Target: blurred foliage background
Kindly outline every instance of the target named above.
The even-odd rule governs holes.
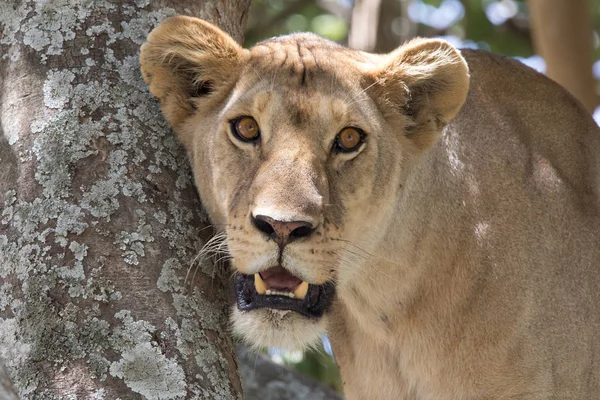
[[[387,52],[414,36],[443,37],[459,47],[479,48],[497,53],[516,57],[539,72],[546,72],[546,66],[542,58],[535,51],[532,22],[530,15],[530,4],[541,4],[545,7],[553,7],[559,4],[589,14],[584,17],[576,13],[568,17],[582,19],[576,28],[563,33],[570,35],[582,26],[591,28],[591,61],[593,73],[586,82],[583,78],[579,85],[594,91],[594,98],[587,100],[575,94],[589,110],[594,110],[598,104],[597,95],[600,91],[597,82],[600,77],[600,0],[370,0],[253,0],[247,28],[246,45],[250,46],[268,37],[301,31],[310,31],[350,47],[377,52]],[[600,121],[600,109],[595,115]],[[558,14],[565,11],[555,7]],[[556,21],[551,21],[546,26],[553,25]],[[562,83],[560,78],[550,76]],[[568,43],[565,48],[573,48]],[[567,82],[562,84],[569,89]]]
[[[379,21],[380,45],[375,48],[364,50],[388,51],[396,47],[406,40],[416,36],[433,37],[444,37],[459,46],[479,48],[502,54],[526,58],[534,56],[527,0],[381,0],[380,11],[384,21]],[[351,0],[253,0],[246,32],[246,45],[250,46],[268,37],[302,31],[313,32],[345,45],[349,44],[348,40],[355,1]],[[600,59],[600,0],[593,0],[590,7],[593,35],[595,60]],[[570,0],[575,3],[585,0]],[[595,69],[600,70],[600,64]],[[539,68],[543,69],[543,63]]]
[[[543,58],[538,53],[543,53],[539,37],[541,28],[547,28],[543,33],[552,50],[555,41],[567,39],[563,46],[566,51],[559,55],[559,64],[580,63],[583,73],[572,70],[566,75],[581,75],[577,84],[589,93],[587,102],[559,78],[548,74],[573,92],[590,111],[596,110],[593,117],[600,121],[600,108],[597,109],[600,69],[600,0],[342,0],[254,0],[249,17],[245,45],[250,46],[268,37],[302,31],[310,31],[350,47],[376,52],[388,52],[404,42],[416,36],[445,38],[458,47],[477,48],[515,57],[540,72],[545,72],[547,68]],[[341,390],[339,373],[332,358],[329,342],[325,337],[321,348],[306,353],[284,352],[277,349],[265,349],[274,361],[284,364],[318,378],[327,385]],[[562,17],[560,13],[571,19],[567,28],[555,22]],[[533,6],[546,7],[546,14],[538,12],[532,19]],[[581,52],[587,52],[591,53],[580,60],[575,60]],[[583,33],[579,36],[572,34],[578,30]],[[590,71],[588,82],[583,78]],[[590,40],[580,39],[589,34]],[[577,8],[573,13],[564,11]],[[549,17],[548,12],[556,14]]]

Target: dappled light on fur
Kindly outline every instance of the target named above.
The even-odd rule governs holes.
[[[555,191],[559,190],[562,183],[562,181],[558,173],[549,161],[538,154],[533,154],[533,178],[539,189]]]

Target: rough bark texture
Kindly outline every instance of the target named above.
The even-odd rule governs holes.
[[[580,0],[529,0],[529,6],[530,10],[534,43],[537,52],[545,59],[547,67],[547,75],[570,91],[586,108],[589,112],[593,112],[598,105],[598,96],[595,90],[595,81],[592,73],[593,55],[591,22],[588,1]]]
[[[169,132],[156,103],[149,94],[139,74],[138,51],[149,30],[169,15],[188,13],[214,22],[240,40],[249,0],[186,1],[16,0],[0,2],[0,357],[21,399],[169,399],[178,398],[231,399],[242,397],[233,345],[228,335],[226,281],[210,262],[201,263],[197,274],[184,285],[184,278],[191,262],[210,232],[192,184],[186,157]]]
[[[5,400],[18,400],[18,398],[10,380],[1,362],[0,365],[0,399]]]

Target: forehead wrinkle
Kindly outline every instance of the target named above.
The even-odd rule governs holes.
[[[303,86],[308,86],[309,82],[311,87],[322,87],[331,82],[331,78],[335,78],[336,72],[342,70],[346,71],[350,69],[359,74],[365,71],[366,66],[373,63],[373,56],[367,53],[347,49],[335,43],[309,33],[298,33],[269,39],[256,45],[249,50],[251,63],[258,67],[265,74],[275,77],[278,71],[286,82],[299,83]],[[350,81],[355,80],[349,76]]]
[[[323,49],[313,43],[308,43],[302,40],[293,40],[290,36],[289,40],[266,42],[260,44],[251,49],[251,65],[253,64],[268,74],[272,74],[274,81],[277,74],[286,71],[288,72],[282,75],[288,80],[295,83],[302,87],[315,86],[316,82],[308,82],[319,76],[316,72],[325,72],[320,66],[318,60],[319,56],[324,59],[319,62],[325,62],[327,54],[323,54]]]
[[[299,42],[298,47],[298,52],[303,64],[306,66],[304,67],[311,70],[316,69],[320,69],[316,56],[313,52],[312,47],[306,46],[302,46]]]

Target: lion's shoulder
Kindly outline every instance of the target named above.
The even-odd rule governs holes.
[[[550,79],[515,59],[477,50],[461,50],[469,66],[471,82],[466,102],[458,116],[450,124],[441,143],[442,147],[453,141],[459,147],[464,146],[464,158],[479,170],[511,173],[513,180],[521,176],[531,187],[549,185],[551,181],[563,188],[564,192],[553,192],[565,195],[569,191],[588,201],[590,207],[599,208],[600,144],[600,129],[583,107],[567,90]],[[491,180],[498,182],[500,177]],[[499,161],[506,165],[497,165]]]

